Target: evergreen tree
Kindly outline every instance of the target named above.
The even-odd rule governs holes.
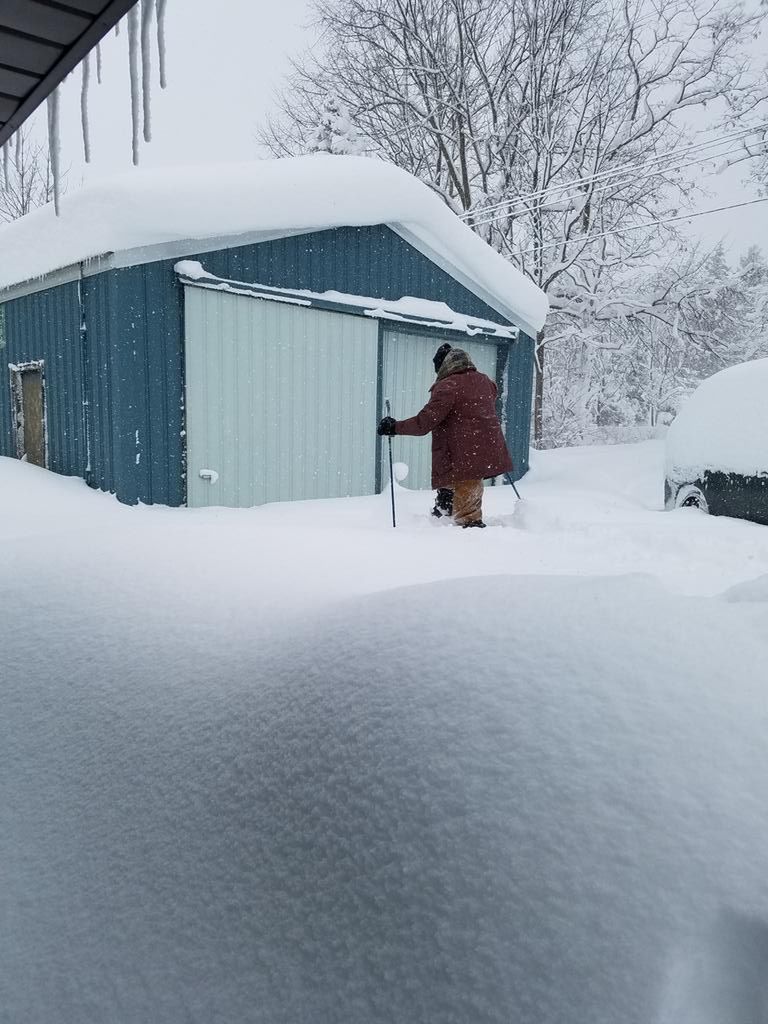
[[[321,152],[337,155],[357,155],[362,153],[365,149],[361,136],[350,115],[348,108],[334,95],[329,95],[323,104],[320,114],[320,123],[309,139],[309,152]]]

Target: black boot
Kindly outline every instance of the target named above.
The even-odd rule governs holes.
[[[435,504],[432,511],[432,515],[439,518],[444,516],[451,517],[453,510],[453,491],[449,488],[439,488],[437,492]]]
[[[462,524],[462,529],[471,528],[486,528],[486,525],[482,520],[478,520]]]

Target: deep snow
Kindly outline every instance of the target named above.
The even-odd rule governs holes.
[[[29,466],[0,459],[0,648],[3,652],[0,736],[0,1020],[9,1024],[183,1022],[491,1024],[764,1024],[768,1005],[768,698],[768,528],[681,511],[662,513],[662,446],[646,445],[540,454],[516,505],[509,487],[488,492],[488,531],[460,531],[426,516],[429,495],[398,492],[401,527],[391,530],[387,496],[237,510],[132,509]]]

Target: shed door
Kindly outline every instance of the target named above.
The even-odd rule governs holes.
[[[375,490],[377,359],[377,322],[364,318],[189,286],[185,288],[187,467],[187,489],[189,506],[221,505],[246,507],[266,502],[372,494]]]
[[[46,467],[45,393],[42,361],[11,367],[11,387],[17,456],[29,462],[42,467]]]
[[[389,398],[392,404],[392,415],[397,419],[404,419],[417,414],[429,399],[429,390],[436,380],[432,358],[443,339],[387,329],[385,334],[384,355],[383,399]],[[431,485],[431,439],[429,435],[425,437],[395,437],[393,441],[393,458],[407,464],[410,470],[404,484],[413,489],[429,489]],[[498,345],[468,339],[456,345],[466,351],[479,371],[496,381]]]

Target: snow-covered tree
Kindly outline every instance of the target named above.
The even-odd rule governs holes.
[[[537,340],[536,437],[543,439],[544,357],[555,344],[600,345],[606,322],[665,316],[671,323],[687,289],[687,265],[652,291],[637,290],[655,280],[649,269],[660,253],[677,249],[674,219],[690,209],[703,169],[715,167],[736,143],[760,100],[762,84],[743,58],[744,48],[768,14],[768,8],[746,9],[731,0],[669,0],[662,6],[651,0],[316,0],[315,8],[325,45],[295,63],[282,98],[282,116],[265,127],[261,141],[275,154],[303,151],[316,129],[325,97],[332,91],[350,109],[362,133],[382,155],[422,178],[469,224],[548,293],[553,311],[546,334]],[[690,134],[688,113],[713,107],[728,111],[729,123],[703,140]],[[579,359],[586,369],[595,356],[584,349]]]
[[[643,438],[670,421],[682,400],[700,381],[728,365],[768,355],[768,267],[761,251],[754,246],[733,266],[721,246],[703,257],[696,253],[681,256],[676,265],[653,270],[646,280],[637,281],[638,291],[663,297],[668,279],[675,279],[677,292],[672,303],[664,299],[646,315],[635,317],[611,317],[596,322],[589,343],[580,345],[576,340],[551,346],[551,370],[543,423],[543,442],[548,446]]]
[[[0,168],[0,222],[10,221],[25,215],[35,208],[52,201],[54,189],[51,162],[45,146],[35,142],[27,128],[21,128],[5,152],[3,164]]]
[[[350,115],[347,106],[334,95],[329,95],[323,103],[318,126],[309,138],[309,152],[322,152],[337,155],[357,155],[363,153],[365,149],[364,142]]]

